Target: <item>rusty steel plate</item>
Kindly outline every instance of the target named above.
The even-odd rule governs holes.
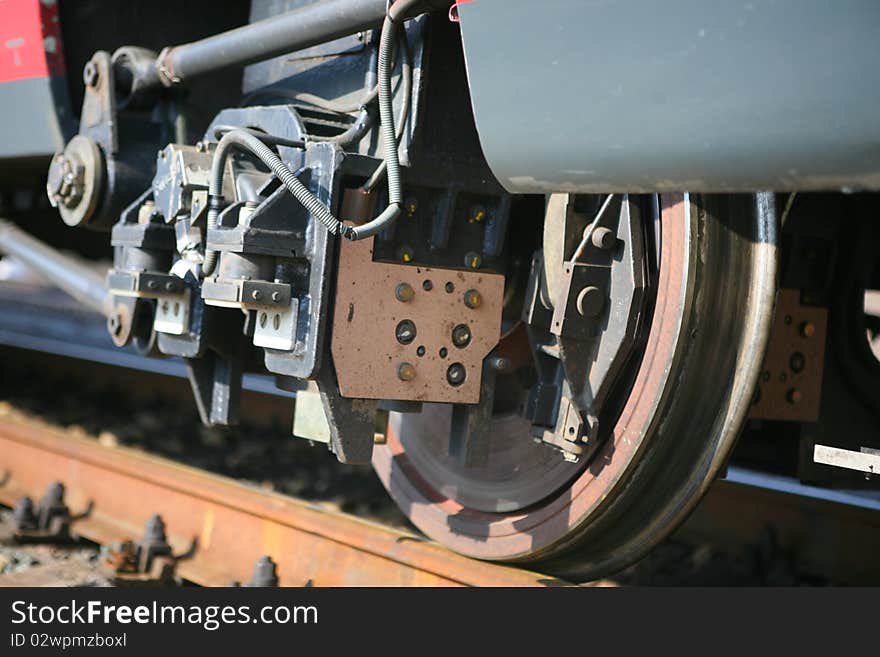
[[[773,326],[762,368],[754,403],[749,416],[754,419],[815,422],[819,416],[828,312],[824,307],[806,306],[801,304],[799,290],[781,288],[778,292]]]
[[[373,239],[341,243],[331,346],[341,392],[346,397],[461,403],[478,403],[483,360],[499,341],[504,284],[504,276],[484,272],[441,269],[377,262],[372,261]],[[398,325],[408,320],[415,326],[415,337],[403,345],[398,338]],[[452,331],[464,325],[470,335],[466,345],[456,347]],[[449,382],[448,372],[456,363],[463,367],[464,380],[456,385]],[[469,308],[464,297],[472,291],[479,293],[479,303]]]

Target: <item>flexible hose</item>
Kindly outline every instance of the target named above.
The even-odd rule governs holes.
[[[376,235],[393,223],[401,213],[402,191],[400,166],[393,110],[393,98],[391,86],[391,75],[393,64],[394,39],[398,21],[418,0],[396,0],[389,9],[382,27],[377,67],[379,111],[385,158],[389,204],[380,215],[364,225],[352,227],[346,225],[334,216],[326,206],[303,185],[277,155],[256,136],[241,130],[229,131],[220,141],[213,157],[209,184],[207,226],[208,230],[216,229],[222,202],[222,186],[226,159],[230,149],[234,146],[243,148],[253,153],[272,171],[302,205],[325,226],[331,234],[341,233],[346,239],[357,240]],[[219,255],[216,251],[206,248],[203,269],[204,276],[212,275]]]
[[[256,136],[243,130],[234,130],[226,133],[220,141],[214,154],[209,182],[207,226],[208,230],[216,229],[222,202],[222,187],[226,160],[233,147],[242,148],[252,153],[265,164],[303,206],[307,211],[321,222],[332,235],[339,232],[347,236],[350,229],[337,219],[333,215],[325,205],[300,182],[296,176],[273,151]],[[206,248],[203,266],[203,274],[207,276],[214,272],[219,252]]]
[[[395,144],[398,144],[403,134],[410,109],[412,90],[412,66],[405,28],[401,27],[400,31],[401,67],[401,86],[402,102],[395,135]],[[362,187],[363,192],[371,192],[381,181],[385,174],[386,168],[385,160],[383,160]]]
[[[380,215],[364,225],[355,227],[351,231],[350,239],[361,239],[375,235],[381,232],[394,222],[401,213],[402,205],[402,185],[392,101],[391,72],[394,38],[397,22],[419,0],[396,0],[389,9],[383,24],[381,33],[378,66],[379,108],[382,140],[384,146],[389,205]]]

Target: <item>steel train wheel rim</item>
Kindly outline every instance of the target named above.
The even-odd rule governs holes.
[[[375,450],[373,467],[399,506],[422,531],[453,549],[475,557],[494,560],[527,561],[552,559],[547,566],[556,571],[586,577],[605,573],[642,555],[677,525],[704,492],[732,446],[751,397],[766,342],[775,284],[775,228],[755,220],[728,219],[729,226],[711,217],[686,196],[664,196],[657,300],[647,346],[631,392],[611,435],[586,469],[558,494],[524,510],[494,513],[468,508],[431,486],[408,458],[398,432],[405,431],[405,421],[390,425],[387,444]],[[708,345],[717,351],[740,352],[724,362],[723,380],[714,382],[704,391],[709,403],[718,406],[708,413],[698,405],[691,421],[684,414],[683,401],[670,393],[685,381],[691,387],[696,373],[683,370],[689,351],[706,350]],[[718,349],[704,315],[715,303],[726,315],[740,316],[729,329],[719,330],[718,340],[735,338],[741,349]],[[670,417],[682,428],[707,428],[708,438],[679,437],[687,452],[676,451]],[[751,286],[740,283],[721,287],[724,274],[754,278]],[[743,199],[733,202],[734,212],[743,210]]]

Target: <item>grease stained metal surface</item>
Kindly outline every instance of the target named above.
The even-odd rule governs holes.
[[[232,580],[249,581],[254,561],[266,553],[276,561],[281,585],[350,586],[537,586],[562,584],[559,580],[513,568],[474,561],[449,552],[414,535],[396,531],[308,503],[239,484],[231,480],[123,448],[108,448],[90,440],[73,437],[49,426],[29,420],[6,418],[0,427],[0,470],[3,474],[0,490],[0,504],[13,505],[22,495],[40,496],[50,482],[59,480],[66,486],[66,500],[74,516],[91,507],[90,513],[74,522],[71,532],[102,544],[140,538],[147,518],[160,512],[167,526],[169,541],[178,555],[196,545],[193,556],[178,562],[177,572],[183,579],[204,585],[228,585]]]
[[[333,329],[332,353],[335,363],[345,365],[337,368],[340,390],[345,397],[465,403],[479,402],[483,358],[495,347],[499,338],[504,285],[504,276],[484,272],[436,269],[372,261],[373,239],[341,243]],[[455,386],[447,379],[449,370],[457,362],[465,369],[464,381]],[[415,336],[399,340],[395,330],[406,319],[414,324]],[[452,335],[459,326],[466,326],[469,336],[463,346],[456,346]],[[465,304],[465,295],[472,289],[479,293],[480,301],[474,309]],[[406,294],[396,294],[401,284],[410,286]]]

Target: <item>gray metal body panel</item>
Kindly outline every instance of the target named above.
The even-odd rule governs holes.
[[[65,140],[75,132],[76,121],[70,112],[63,78],[44,77],[23,79],[0,83],[0,106],[3,110],[0,126],[0,159],[11,158],[46,157],[63,148]]]
[[[511,192],[710,191],[880,189],[880,2],[873,0],[670,0],[662,3],[645,0],[478,0],[459,7],[471,95],[482,147],[495,176]]]

